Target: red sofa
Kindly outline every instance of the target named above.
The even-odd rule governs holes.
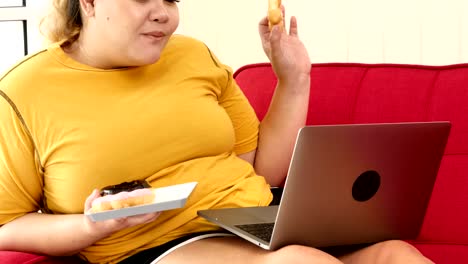
[[[422,229],[418,238],[410,242],[431,259],[439,264],[468,263],[468,64],[437,66],[386,64],[325,63],[313,65],[311,73],[311,92],[307,124],[328,124],[448,120],[452,121],[452,128],[444,157],[442,162]],[[275,86],[276,79],[269,64],[253,64],[244,66],[235,72],[234,77],[252,104],[260,119],[265,115]],[[50,263],[73,263],[77,258],[59,259],[18,252],[0,252],[1,263]]]
[[[311,89],[307,124],[330,124],[421,121],[451,120],[452,127],[448,142],[424,222],[418,238],[411,242],[425,255],[439,264],[468,263],[468,64],[441,66],[433,66],[386,64],[325,63],[313,65],[311,73]],[[269,64],[252,64],[240,68],[234,75],[236,80],[252,104],[260,119],[265,115],[275,87],[275,77]],[[414,195],[418,195],[416,190]]]

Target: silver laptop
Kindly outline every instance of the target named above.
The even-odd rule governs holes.
[[[371,243],[391,239],[415,239],[420,230],[445,148],[451,126],[449,122],[412,122],[404,123],[334,125],[306,126],[299,131],[280,203],[275,206],[204,210],[198,211],[199,215],[241,237],[265,249],[274,250],[290,244],[324,247]]]

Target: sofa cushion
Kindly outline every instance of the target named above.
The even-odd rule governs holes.
[[[26,263],[30,264],[35,263],[40,263],[48,258],[45,256],[32,254],[23,252],[5,251],[1,251],[0,254],[0,259],[2,259],[2,262],[5,263],[11,264],[16,263]]]
[[[415,243],[412,244],[424,255],[430,259],[434,262],[438,264],[445,264],[464,263],[468,263],[468,245],[446,244],[433,244]]]
[[[23,252],[9,251],[0,251],[0,259],[2,264],[59,264],[63,263],[72,264],[83,264],[84,262],[77,257],[56,257],[44,256],[42,255]]]

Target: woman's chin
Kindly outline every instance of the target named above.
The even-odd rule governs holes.
[[[132,65],[130,66],[144,66],[153,64],[157,62],[160,58],[160,54],[146,54],[145,56],[141,56],[137,57],[132,60]]]

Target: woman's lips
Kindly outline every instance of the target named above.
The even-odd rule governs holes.
[[[165,37],[166,36],[163,32],[155,31],[153,32],[148,32],[143,34],[144,36],[149,38],[153,40],[159,40]]]

